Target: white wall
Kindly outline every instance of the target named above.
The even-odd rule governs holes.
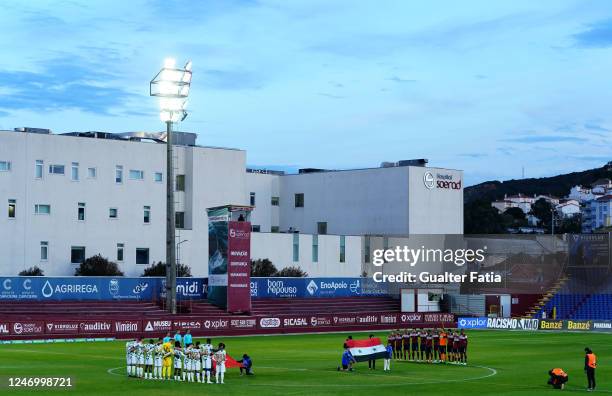
[[[280,233],[251,233],[251,256],[253,260],[269,258],[278,270],[291,266],[298,266],[307,272],[309,276],[317,277],[336,276],[356,277],[361,275],[361,237],[353,236],[345,236],[346,252],[346,259],[344,263],[340,263],[340,236],[334,235],[318,235],[318,262],[312,262],[312,241],[313,235]],[[299,237],[299,262],[293,261],[293,240],[295,234]]]
[[[463,234],[463,171],[436,168],[420,167],[409,167],[409,226],[410,234]],[[424,182],[425,173],[431,173],[437,183],[438,175],[452,177],[452,182],[461,182],[461,189],[440,188],[436,185],[432,188],[427,188]]]
[[[271,206],[271,198],[274,196],[280,198],[279,185],[279,179],[281,176],[272,174],[252,173],[246,173],[246,193],[249,200],[251,191],[255,193],[255,206],[251,214],[251,221],[252,225],[259,225],[261,232],[271,232],[271,226],[279,226],[279,206]]]
[[[408,234],[408,167],[397,167],[395,168],[379,168],[358,170],[323,172],[281,176],[280,181],[281,202],[280,209],[280,226],[282,231],[292,227],[306,234],[317,233],[317,222],[327,222],[327,234],[346,235],[385,234]],[[295,193],[304,193],[304,208],[296,208],[294,204]]]

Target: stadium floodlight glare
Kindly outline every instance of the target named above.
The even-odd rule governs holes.
[[[166,199],[167,203],[166,212],[167,217],[166,224],[166,307],[173,314],[177,314],[176,283],[176,253],[177,249],[174,198],[174,179],[173,158],[172,123],[183,121],[187,116],[186,106],[192,79],[192,62],[188,61],[183,68],[176,68],[176,61],[172,58],[166,58],[162,69],[156,74],[150,82],[150,96],[159,97],[160,115],[161,120],[166,123],[167,131],[166,135],[167,155]]]
[[[155,76],[150,83],[150,96],[159,97],[160,113],[160,117],[163,122],[178,122],[184,120],[187,115],[186,108],[187,99],[190,89],[192,77],[192,62],[188,61],[183,68],[177,68],[175,60],[171,58],[167,58],[164,62],[164,66]]]

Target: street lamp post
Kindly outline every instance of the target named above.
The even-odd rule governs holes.
[[[166,141],[167,145],[166,174],[166,282],[166,307],[173,314],[177,313],[176,284],[176,258],[174,188],[174,175],[172,129],[172,123],[183,121],[187,117],[186,106],[191,83],[192,71],[192,64],[189,60],[183,68],[177,68],[174,59],[166,59],[163,67],[150,82],[150,95],[159,98],[161,120],[166,123]]]

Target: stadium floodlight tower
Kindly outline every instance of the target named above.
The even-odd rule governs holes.
[[[191,83],[192,71],[192,62],[188,61],[183,68],[177,68],[175,60],[170,58],[164,61],[164,66],[150,82],[150,95],[159,98],[161,120],[166,123],[167,160],[166,173],[166,198],[167,202],[166,215],[166,307],[172,314],[176,314],[177,310],[176,287],[176,245],[175,236],[176,232],[174,198],[174,183],[172,129],[172,124],[182,121],[187,117],[186,106]]]

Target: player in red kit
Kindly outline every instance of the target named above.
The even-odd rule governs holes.
[[[453,358],[453,362],[459,362],[459,334],[456,332],[454,332],[452,337],[452,344]]]
[[[433,341],[433,347],[432,354],[433,354],[432,358],[434,363],[438,363],[439,361],[439,357],[440,339],[440,335],[438,331],[439,330],[434,330],[433,335],[432,333]]]
[[[432,357],[433,339],[433,335],[431,331],[427,331],[425,338],[425,357],[427,362],[430,363],[432,362]]]
[[[400,330],[398,329],[396,333],[395,332],[394,346],[393,344],[394,350],[394,355],[395,359],[401,359],[402,353],[402,335]]]
[[[391,344],[394,350],[393,351],[393,355],[395,355],[395,340],[396,336],[394,330],[393,332],[392,330],[387,339],[387,344]]]
[[[405,329],[402,335],[403,358],[402,359],[407,360],[409,356],[410,352],[410,335],[407,329]]]
[[[425,355],[426,341],[427,333],[424,328],[423,330],[419,332],[419,342],[420,360],[418,361],[424,361]]]
[[[462,329],[460,334],[459,335],[459,360],[463,365],[467,365],[467,350],[468,338],[467,334],[465,334],[463,329]]]
[[[411,353],[410,360],[415,361],[416,361],[418,353],[418,338],[419,338],[418,334],[418,329],[412,329],[410,333],[411,345]]]

